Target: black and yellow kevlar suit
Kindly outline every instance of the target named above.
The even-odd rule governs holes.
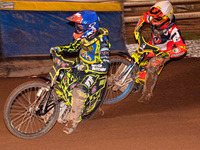
[[[105,86],[105,75],[107,74],[109,67],[109,58],[110,44],[107,37],[108,33],[107,29],[103,28],[99,28],[99,30],[89,37],[78,40],[65,46],[57,46],[58,52],[71,52],[69,53],[78,52],[80,56],[76,58],[75,62],[75,66],[78,69],[73,69],[73,72],[67,72],[64,77],[61,83],[61,87],[63,91],[63,96],[65,100],[68,99],[71,103],[72,109],[68,119],[78,124],[82,120],[81,115],[83,111],[86,101],[91,94],[97,91],[102,90]],[[100,80],[104,82],[104,86],[99,82]]]

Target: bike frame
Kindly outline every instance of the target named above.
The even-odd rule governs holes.
[[[130,74],[131,70],[137,65],[138,65],[142,62],[145,57],[145,54],[151,52],[158,51],[159,49],[158,47],[151,45],[146,42],[141,34],[139,34],[138,39],[138,41],[139,45],[137,49],[137,53],[141,54],[141,56],[139,60],[139,64],[137,64],[137,63],[132,56],[131,59],[133,61],[124,72],[124,73],[120,75],[119,79],[117,81],[121,80],[123,77],[122,83],[124,83],[124,82],[129,74]],[[135,80],[137,77],[133,80],[135,81]]]

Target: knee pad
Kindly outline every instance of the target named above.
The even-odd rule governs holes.
[[[159,57],[153,57],[149,62],[147,65],[147,67],[152,66],[156,68],[159,68],[163,63],[164,59]]]
[[[85,100],[86,99],[88,95],[88,91],[86,87],[82,85],[79,85],[75,87],[72,92],[73,97],[77,99]]]

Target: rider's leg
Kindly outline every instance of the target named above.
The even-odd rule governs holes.
[[[135,81],[135,85],[134,85],[132,93],[133,91],[134,93],[142,91],[146,76],[147,72],[146,71],[146,66],[149,61],[149,60],[146,59],[142,61],[139,66],[139,71],[137,73],[137,77]]]
[[[138,72],[137,75],[139,76],[135,81],[135,82],[132,92],[134,93],[141,92],[143,88],[144,83],[146,75],[146,71],[142,72]]]
[[[63,130],[63,132],[67,133],[68,134],[72,133],[76,128],[78,124],[81,120],[82,119],[81,116],[82,113],[84,108],[84,105],[88,95],[87,93],[87,89],[82,85],[77,85],[79,86],[75,87],[72,93],[73,101],[71,112],[70,112],[68,121],[65,126]]]
[[[58,122],[62,124],[66,123],[68,121],[70,112],[71,111],[71,107],[68,102],[69,101],[73,101],[71,100],[72,98],[72,88],[74,88],[77,84],[77,83],[73,81],[72,84],[70,84],[68,83],[74,79],[76,78],[74,77],[73,76],[73,75],[67,72],[64,76],[61,82],[62,83],[58,85],[60,90],[57,91],[60,97],[62,97],[62,101],[60,103],[60,110],[59,115],[57,121]],[[68,98],[68,101],[64,100],[67,98]],[[61,92],[64,91],[66,92]]]
[[[96,80],[96,79],[100,76],[91,74],[87,74],[82,77],[80,77],[84,79],[73,89],[72,93],[73,101],[71,111],[69,115],[69,117],[68,121],[65,126],[63,130],[65,133],[69,134],[73,132],[77,126],[80,121],[82,120],[81,116],[83,112],[85,106],[85,102],[87,99],[89,95],[89,89],[95,84]]]
[[[151,66],[152,67],[148,67],[147,70],[146,80],[144,86],[142,93],[142,97],[137,100],[140,102],[146,102],[150,101],[150,99],[153,95],[153,90],[155,86],[157,79],[158,75],[157,70],[155,67]]]
[[[139,99],[137,100],[140,102],[149,102],[151,97],[153,96],[153,90],[156,84],[158,76],[158,73],[161,66],[167,61],[162,58],[158,57],[153,57],[149,62],[147,65],[146,70],[147,68],[147,73],[146,75],[145,82],[142,94],[142,97]]]

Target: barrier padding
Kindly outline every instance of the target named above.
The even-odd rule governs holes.
[[[123,38],[122,33],[122,13],[121,8],[119,3],[84,3],[62,2],[43,2],[11,1],[0,1],[0,14],[1,25],[0,32],[1,56],[4,57],[30,55],[45,55],[49,54],[50,47],[57,46],[70,43],[73,39],[72,34],[75,28],[68,24],[65,18],[79,11],[88,9],[96,11],[100,18],[101,19],[100,26],[108,29],[109,33],[109,39],[111,43],[111,50],[122,50],[127,51]]]

